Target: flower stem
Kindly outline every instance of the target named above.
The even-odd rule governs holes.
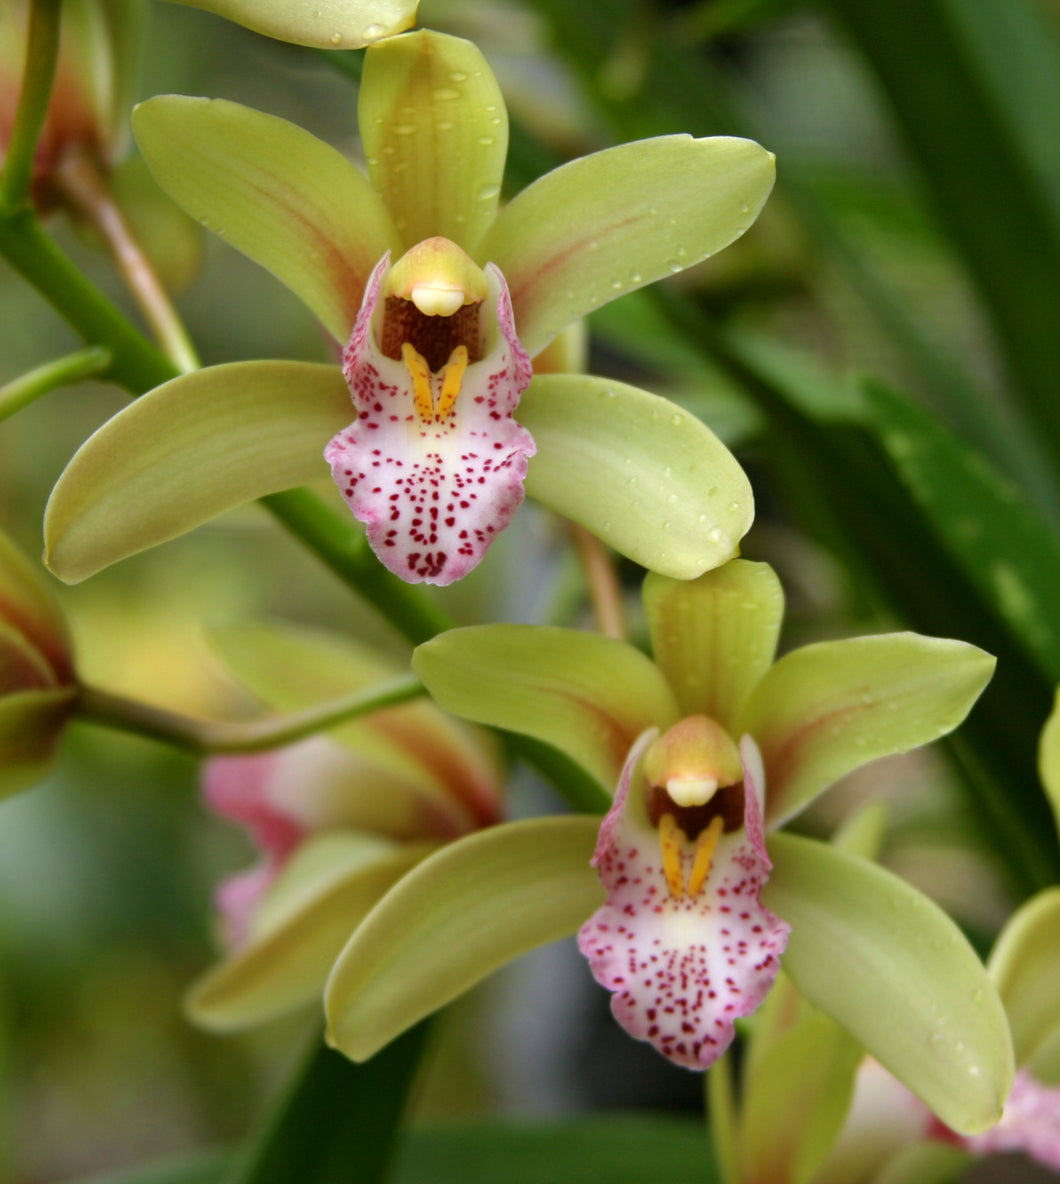
[[[87,347],[34,369],[0,387],[0,421],[12,415],[40,397],[61,386],[68,385],[99,374],[106,370],[110,364],[112,356],[109,350],[99,347]]]
[[[247,721],[220,721],[202,720],[176,713],[104,690],[85,685],[81,686],[77,706],[78,718],[94,724],[148,737],[197,754],[223,754],[259,752],[286,745],[352,719],[404,703],[425,694],[425,688],[414,675],[403,675],[369,689],[355,692],[286,716]]]
[[[621,589],[614,567],[603,543],[577,522],[569,522],[570,533],[582,568],[592,604],[596,626],[599,632],[606,636],[623,641],[628,638]]]
[[[128,288],[138,303],[162,348],[173,365],[183,373],[197,369],[201,363],[174,306],[148,258],[138,243],[91,153],[82,145],[74,145],[61,156],[53,176],[60,190],[73,209],[89,221],[102,235]]]
[[[44,124],[55,76],[59,45],[61,0],[33,0],[30,6],[22,89],[0,181],[0,213],[10,213],[29,204],[36,150]]]

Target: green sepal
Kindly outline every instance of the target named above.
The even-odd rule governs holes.
[[[661,673],[647,657],[631,646],[599,635],[549,627],[499,624],[467,627],[447,632],[416,648],[412,667],[441,707],[467,719],[526,735],[553,745],[586,769],[610,794],[635,739],[650,726],[668,727],[678,720],[677,704]]]
[[[603,890],[589,864],[601,820],[596,816],[568,816],[525,820],[490,828],[445,846],[400,881],[362,923],[336,962],[325,993],[329,1041],[354,1060],[365,1060],[414,1023],[466,991],[499,966],[537,946],[573,934],[603,901]]]
[[[257,910],[252,933],[246,943],[200,978],[185,998],[185,1012],[198,1025],[216,1031],[234,1031],[266,1022],[321,997],[332,964],[355,928],[392,885],[439,845],[435,842],[395,843],[364,834],[334,832],[306,840],[291,858]]]
[[[898,633],[819,643],[790,651],[765,674],[746,704],[738,729],[755,737],[767,771],[766,824],[776,826],[800,810],[843,775],[875,759],[924,745],[950,732],[963,721],[994,671],[995,659],[976,647],[963,642]]]
[[[699,420],[669,401],[626,384],[584,375],[545,375],[534,378],[519,404],[518,419],[533,435],[539,451],[530,462],[526,480],[527,493],[551,509],[582,524],[610,546],[645,567],[679,579],[689,579],[732,558],[754,517],[753,494],[747,477],[725,445]]]
[[[78,450],[53,490],[45,512],[45,563],[64,581],[75,584],[114,562],[187,532],[236,505],[328,475],[322,448],[353,416],[348,388],[337,367],[299,362],[261,361],[230,363],[185,374],[149,392],[108,421]]]
[[[731,243],[752,225],[772,188],[775,174],[773,155],[752,141],[726,137],[700,139],[674,134],[626,144],[575,160],[545,175],[514,198],[500,213],[474,253],[480,263],[496,262],[509,283],[520,341],[532,357],[567,325],[610,300],[701,261]]]
[[[677,581],[652,573],[645,578],[642,594],[647,615],[655,661],[674,690],[682,715],[705,714],[732,732],[747,697],[772,664],[784,611],[784,597],[780,582],[769,565],[736,559],[692,581]]]
[[[288,121],[228,101],[170,95],[148,99],[134,110],[132,120],[137,143],[156,181],[189,215],[269,271],[301,298],[334,337],[345,345],[358,313],[369,274],[387,250],[400,251],[400,239],[388,214],[366,178],[334,148]]]
[[[1060,1030],[1060,888],[1052,888],[1039,893],[1020,907],[1005,924],[991,952],[988,962],[988,970],[1008,1013],[1017,1065],[1032,1059],[1054,1031]]]
[[[496,213],[507,152],[508,128],[506,108],[499,86],[481,51],[469,41],[425,29],[373,46],[366,54],[357,111],[365,156],[372,184],[390,213],[405,248],[436,235],[446,237],[471,253]]]
[[[952,919],[921,893],[885,869],[823,844],[786,834],[774,834],[768,843],[774,869],[761,900],[793,928],[782,965],[803,996],[840,1024],[951,1128],[964,1135],[983,1131],[998,1121],[1014,1077],[1012,1045],[1004,1008],[982,964]]]
[[[324,49],[356,49],[402,32],[414,24],[419,0],[324,0],[314,0],[310,5],[298,0],[171,0],[178,3],[217,14],[264,35],[295,44]]]

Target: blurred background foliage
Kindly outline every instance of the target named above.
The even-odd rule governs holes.
[[[884,789],[893,819],[885,861],[942,901],[983,950],[1015,902],[1060,878],[1055,826],[1037,780],[1036,743],[1060,675],[1060,398],[1060,8],[1051,0],[717,0],[452,0],[422,0],[419,23],[476,39],[505,87],[513,124],[508,180],[512,193],[555,163],[622,140],[670,132],[749,134],[778,154],[778,187],[756,227],[718,259],[592,317],[593,371],[629,379],[687,404],[732,445],[754,480],[759,515],[743,552],[779,570],[791,604],[786,643],[897,626],[974,641],[999,656],[998,676],[948,752],[895,759],[830,794],[806,824],[824,833],[863,795]],[[309,1015],[238,1040],[202,1036],[180,1018],[180,993],[214,953],[210,896],[217,879],[251,860],[249,847],[200,808],[195,764],[150,744],[74,726],[49,784],[3,805],[0,852],[0,1181],[39,1182],[119,1169],[157,1157],[206,1154],[178,1178],[214,1180],[228,1148],[263,1114],[318,1023]],[[401,652],[396,637],[253,507],[73,588],[59,588],[88,681],[194,713],[246,713],[252,707],[223,676],[202,634],[208,624],[268,616],[337,627]],[[417,1119],[697,1106],[700,1085],[614,1029],[571,948],[536,954],[456,1008],[437,1028],[413,1100]],[[222,96],[288,117],[357,158],[355,56],[274,44],[203,12],[150,2],[138,92]],[[205,241],[161,201],[142,227],[206,363],[271,356],[327,361],[327,343],[299,302],[219,241]],[[533,1165],[567,1163],[575,1180],[708,1179],[697,1127],[659,1122],[612,1127],[589,1123],[529,1144],[505,1126],[479,1138],[474,1178],[452,1130],[426,1134],[402,1154],[400,1180],[497,1179],[545,1179]],[[34,554],[48,490],[79,443],[125,401],[117,389],[88,384],[57,391],[0,425],[0,523]],[[474,576],[444,596],[462,620],[579,620],[585,598],[556,523],[525,512]],[[72,332],[13,272],[0,267],[0,384],[80,344]],[[57,215],[49,228],[106,293],[136,316],[98,247]],[[545,790],[526,779],[512,791],[515,810],[539,809]],[[118,169],[121,194],[152,185],[133,158]],[[307,1148],[327,1118],[325,1105],[303,1136]],[[1004,1180],[1042,1178],[1009,1162]],[[625,569],[633,615],[639,574]]]

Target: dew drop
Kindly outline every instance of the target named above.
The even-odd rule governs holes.
[[[736,513],[740,511],[741,507],[741,503],[737,501],[733,501],[728,504],[728,511],[732,513]]]
[[[393,127],[393,133],[397,135],[410,135],[416,133],[416,126],[412,124],[398,124]]]
[[[610,287],[616,291],[620,291],[624,285],[622,279],[615,277],[610,280]]]
[[[482,146],[489,146],[495,144],[495,138],[490,136],[483,136],[478,138],[477,143]]]
[[[590,251],[595,251],[599,249],[599,242],[594,239],[589,241],[586,245],[586,249]]]
[[[640,284],[644,281],[640,272],[634,269],[630,273],[630,283],[635,285]]]
[[[604,532],[608,532],[612,529],[612,525],[610,521],[603,521],[601,528]]]
[[[670,419],[671,425],[676,427],[681,425],[684,421],[684,417],[679,414],[673,414]]]
[[[467,80],[468,75],[466,73],[459,71],[454,71],[449,74],[450,81],[454,83],[461,83]]]
[[[442,102],[455,100],[460,98],[460,91],[454,88],[448,87],[436,88],[432,93],[432,97],[436,101]]]
[[[667,520],[663,524],[663,530],[667,531],[671,530],[672,526],[671,522]]]
[[[447,121],[438,121],[434,126],[439,130],[444,131],[453,130],[454,125],[451,121],[445,120]]]
[[[336,31],[331,36],[330,40],[332,45],[338,46],[342,44],[343,37],[342,33]]]
[[[666,266],[671,273],[675,274],[683,270],[683,266],[679,260],[675,259],[671,259],[666,261]]]
[[[746,203],[742,203],[740,207],[740,212],[746,215],[749,211],[749,207]]]
[[[667,478],[671,477],[672,473],[672,467],[668,465],[663,468],[663,477]]]
[[[500,189],[499,184],[488,182],[481,185],[478,194],[479,200],[485,201],[494,199],[499,195]]]
[[[616,396],[616,392],[612,389],[608,388],[602,392],[602,397],[606,399],[613,400]]]
[[[385,35],[386,29],[383,25],[375,23],[370,23],[363,28],[362,33],[362,39],[366,41],[373,41],[378,39]]]
[[[677,493],[671,493],[667,499],[668,504],[676,504],[679,499]]]
[[[972,1001],[976,1003],[982,1003],[985,998],[985,991],[981,988],[977,988],[972,995]]]

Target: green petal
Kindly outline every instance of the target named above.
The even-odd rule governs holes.
[[[748,480],[732,454],[703,423],[671,402],[623,383],[581,375],[547,375],[535,377],[519,405],[518,419],[534,436],[539,452],[530,462],[526,482],[527,493],[556,512],[579,522],[612,547],[645,567],[679,579],[689,579],[725,562],[735,553],[753,518],[753,496]]]
[[[761,900],[793,927],[782,965],[804,997],[839,1023],[953,1130],[969,1135],[996,1123],[1013,1082],[1012,1048],[1004,1010],[988,975],[959,929],[941,909],[901,879],[871,863],[810,840],[779,833],[770,837],[769,850],[775,866]]]
[[[777,826],[845,774],[877,758],[902,752],[932,741],[958,727],[991,677],[995,663],[992,656],[966,643],[904,632],[814,644],[788,653],[768,671],[748,700],[738,731],[752,734],[762,752],[766,773],[766,821]]]
[[[772,1043],[745,1082],[740,1120],[740,1145],[744,1179],[802,1184],[811,1180],[840,1131],[850,1103],[856,1070],[862,1054],[859,1044],[827,1015],[807,1009],[809,1013]]]
[[[21,552],[4,532],[0,530],[0,618],[10,629],[19,634],[48,663],[56,680],[67,681],[72,678],[71,641],[64,617],[40,569]]]
[[[28,690],[0,697],[0,799],[39,782],[46,776],[52,763],[56,746],[74,706],[76,691],[73,687]]]
[[[218,1031],[231,1031],[265,1022],[320,997],[332,964],[355,928],[389,889],[438,845],[425,842],[393,844],[372,836],[334,833],[307,841],[297,851],[263,902],[250,940],[194,984],[184,1002],[187,1013],[197,1024]]]
[[[1060,1027],[1060,888],[1052,888],[1039,893],[1020,908],[1006,923],[991,953],[988,965],[989,972],[1008,1013],[1017,1063],[1022,1064],[1032,1058],[1054,1030]]]
[[[386,794],[411,794],[418,802],[429,798],[451,818],[459,801],[464,806],[462,828],[496,818],[501,777],[486,737],[449,717],[427,700],[373,713],[369,718],[348,723],[330,731],[329,735],[391,776]],[[246,624],[212,631],[211,639],[235,675],[270,706],[289,713],[378,684],[403,671],[403,667],[347,637],[291,627]]]
[[[359,124],[371,181],[392,216],[406,249],[424,239],[441,235],[471,252],[496,213],[507,151],[508,127],[505,103],[490,67],[476,46],[462,39],[424,30],[374,46],[366,54],[358,107]]]
[[[1058,830],[1060,830],[1060,690],[1058,690],[1053,709],[1041,733],[1038,756],[1039,775],[1052,808]]]
[[[400,242],[387,213],[365,177],[329,145],[287,121],[226,101],[170,95],[151,99],[135,108],[132,120],[137,143],[157,183],[194,218],[275,275],[303,301],[339,341],[346,343],[359,310],[369,272],[387,250],[399,250]]]
[[[682,714],[706,714],[731,731],[748,696],[772,664],[784,609],[784,595],[779,581],[769,564],[735,560],[692,581],[678,581],[650,573],[644,582],[643,593],[655,659],[676,694]]]
[[[367,917],[337,960],[324,996],[331,1042],[354,1060],[366,1059],[421,1018],[463,993],[499,966],[537,946],[574,933],[603,901],[603,890],[589,864],[601,819],[591,816],[571,816],[527,820],[491,828],[446,846],[405,877]]]
[[[264,35],[295,44],[326,49],[356,49],[401,32],[414,24],[419,0],[314,0],[311,5],[298,0],[174,0],[180,3],[217,14]]]
[[[485,625],[451,630],[416,648],[412,666],[441,707],[469,719],[533,737],[557,747],[592,774],[610,794],[613,790],[628,752],[639,734],[651,726],[667,727],[679,718],[676,703],[658,668],[634,647],[599,635],[543,626]]]
[[[249,500],[298,485],[328,474],[322,455],[325,443],[353,417],[348,390],[338,368],[307,363],[264,361],[221,365],[184,375],[149,392],[103,425],[77,452],[54,488],[45,513],[45,562],[63,580],[74,583],[119,560],[187,532],[224,511]]]
[[[479,261],[497,263],[509,283],[520,340],[532,357],[571,322],[619,296],[703,260],[737,239],[753,223],[774,184],[774,156],[752,141],[723,137],[702,139],[673,135],[626,144],[571,162],[539,179],[503,209],[475,252]]]

